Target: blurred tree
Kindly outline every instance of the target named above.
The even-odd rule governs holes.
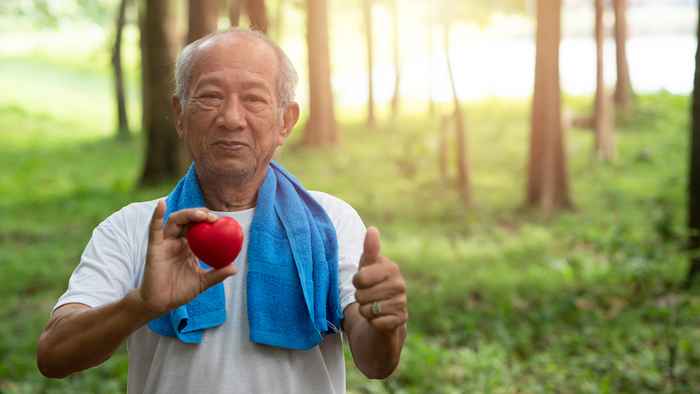
[[[399,16],[398,7],[398,0],[390,0],[389,4],[390,8],[392,28],[392,41],[394,70],[394,88],[391,103],[391,116],[393,120],[398,116],[400,100],[401,65],[400,52]]]
[[[266,7],[265,0],[246,0],[245,4],[246,6],[246,11],[249,17],[250,23],[251,24],[250,29],[260,31],[267,34],[269,24]]]
[[[570,202],[561,109],[561,96],[559,62],[559,50],[561,39],[561,0],[537,0],[536,7],[537,20],[535,82],[532,111],[529,160],[528,171],[527,206],[539,208],[548,215],[558,209],[570,207]]]
[[[144,0],[141,4],[139,15],[141,39],[142,89],[143,111],[143,129],[146,137],[145,154],[145,162],[140,182],[142,185],[155,184],[181,176],[179,155],[180,145],[171,114],[172,80],[169,76],[174,75],[174,66],[177,48],[174,29],[175,21],[174,3],[169,0]]]
[[[445,56],[451,88],[454,107],[453,110],[453,118],[455,127],[456,139],[457,175],[457,189],[464,205],[469,205],[471,201],[470,172],[469,162],[467,156],[467,148],[466,129],[463,112],[456,87],[450,56],[450,34],[451,26],[448,18],[443,25]]]
[[[307,42],[309,86],[309,117],[304,131],[303,144],[309,146],[336,145],[339,141],[334,109],[334,103],[331,80],[328,22],[327,0],[306,0],[307,12],[307,29],[306,36]]]
[[[628,37],[627,14],[628,0],[613,0],[615,19],[616,66],[617,68],[617,79],[614,96],[617,107],[622,114],[628,116],[631,109],[631,101],[634,93],[631,82],[626,46]]]
[[[265,0],[231,0],[229,4],[229,19],[232,26],[239,26],[241,14],[244,13],[248,16],[250,23],[250,29],[260,31],[267,34],[269,25]]]
[[[594,0],[595,6],[595,25],[594,29],[596,46],[596,90],[594,110],[595,146],[596,154],[600,160],[611,161],[615,158],[615,146],[613,132],[612,118],[609,113],[612,107],[608,96],[606,92],[604,77],[604,41],[605,37],[604,18],[604,4],[603,0]]]
[[[126,15],[126,11],[128,0],[121,0],[118,9],[115,26],[115,37],[111,60],[113,69],[115,88],[115,92],[117,115],[117,138],[121,140],[128,140],[130,137],[130,133],[126,108],[125,91],[125,87],[122,69],[121,54],[123,28],[125,24]]]
[[[231,26],[238,27],[240,23],[240,17],[243,4],[244,0],[230,0],[229,7],[229,18]]]
[[[218,26],[220,0],[189,0],[188,5],[188,31],[186,41],[190,43],[211,33],[216,31]]]
[[[691,117],[689,179],[688,186],[688,230],[689,268],[686,280],[686,287],[690,287],[697,279],[700,274],[700,19],[698,19],[697,31],[698,45],[696,52],[695,59],[694,87],[692,95],[692,112]],[[700,11],[700,2],[698,6]]]
[[[368,90],[367,115],[367,125],[370,129],[375,127],[375,108],[373,82],[373,46],[373,19],[372,14],[373,0],[362,0],[363,17],[364,21],[366,45],[367,49]]]

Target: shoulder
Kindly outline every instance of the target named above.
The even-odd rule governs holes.
[[[349,203],[337,197],[327,193],[319,191],[309,191],[309,193],[323,208],[331,220],[337,231],[343,231],[364,230],[364,225],[359,214]]]
[[[136,234],[140,234],[142,229],[147,228],[158,200],[154,199],[149,201],[135,202],[129,204],[114,212],[101,222],[98,227],[109,228],[118,232],[127,237],[132,237]]]

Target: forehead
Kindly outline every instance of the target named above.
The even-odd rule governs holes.
[[[198,52],[195,56],[191,77],[193,83],[202,77],[214,74],[227,76],[245,80],[252,79],[262,80],[270,84],[270,89],[274,86],[278,71],[278,60],[274,50],[268,44],[257,38],[240,35],[224,35],[213,39],[204,43],[198,48]]]

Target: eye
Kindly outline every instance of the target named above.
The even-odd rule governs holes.
[[[244,97],[244,100],[248,102],[259,103],[265,103],[266,101],[263,97],[256,95],[248,95]]]
[[[202,104],[208,106],[215,106],[219,105],[223,101],[223,97],[218,94],[214,93],[205,93],[200,95],[199,95],[195,98]]]

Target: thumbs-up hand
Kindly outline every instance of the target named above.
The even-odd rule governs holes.
[[[358,271],[352,280],[356,290],[355,296],[359,307],[360,314],[369,321],[371,325],[379,331],[388,334],[393,332],[404,325],[408,319],[406,285],[398,265],[380,254],[380,242],[379,231],[373,227],[369,227],[365,237],[363,253],[361,257]]]

